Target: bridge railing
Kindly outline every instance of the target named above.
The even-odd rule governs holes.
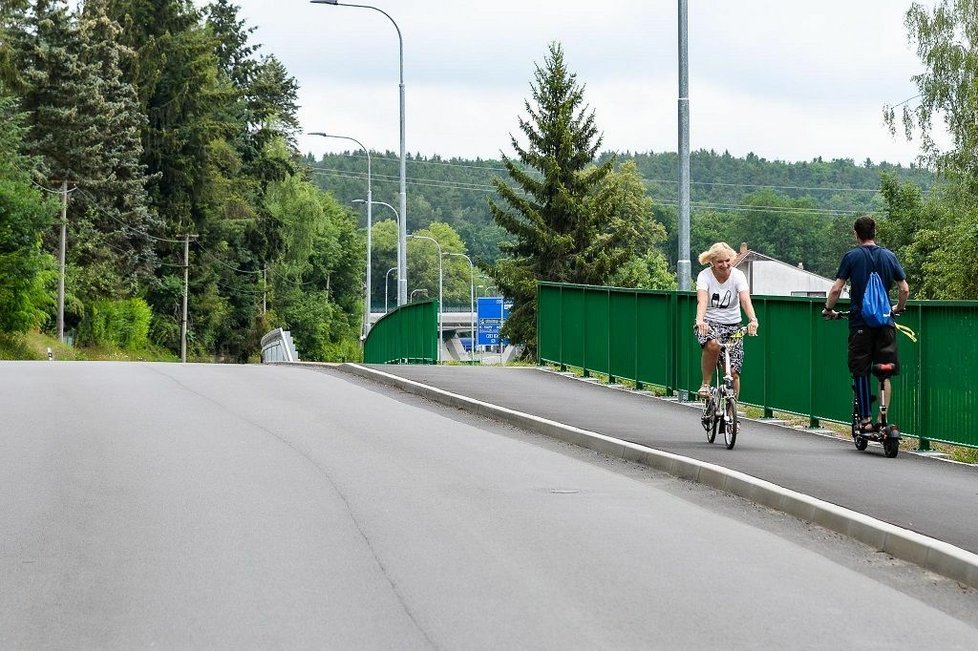
[[[290,331],[277,328],[263,335],[261,342],[261,358],[263,363],[274,362],[294,362],[300,360],[290,332]]]
[[[538,289],[538,362],[580,368],[586,373],[606,374],[611,382],[621,378],[635,382],[637,386],[654,385],[683,398],[700,385],[700,349],[692,331],[697,300],[693,292],[641,290],[539,282]],[[851,416],[851,388],[846,359],[848,329],[846,321],[825,322],[821,316],[824,298],[752,296],[760,324],[759,337],[745,339],[745,359],[741,387],[742,402],[763,408],[766,416],[776,411],[806,416],[814,427],[821,420],[848,423]],[[888,416],[909,436],[978,448],[978,390],[974,389],[970,378],[978,373],[978,320],[978,301],[911,301],[899,321],[918,333],[917,344],[898,333],[901,373],[893,379],[894,399]]]
[[[387,313],[372,326],[364,343],[364,362],[377,364],[402,363],[434,364],[437,360],[438,330],[438,302],[433,300],[412,303],[400,306]]]

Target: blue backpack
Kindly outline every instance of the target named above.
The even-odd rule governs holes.
[[[869,327],[878,328],[894,324],[891,315],[891,303],[880,276],[876,270],[876,257],[867,250],[863,249],[872,260],[873,266],[869,275],[863,298],[861,309],[862,318]]]

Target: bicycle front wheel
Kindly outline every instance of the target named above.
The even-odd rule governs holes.
[[[734,447],[739,428],[737,412],[737,402],[735,398],[729,397],[724,402],[724,409],[723,418],[725,422],[723,427],[725,444],[727,449],[731,449]]]

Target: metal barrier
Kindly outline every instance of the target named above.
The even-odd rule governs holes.
[[[637,387],[656,385],[683,398],[700,385],[700,349],[692,332],[696,306],[696,293],[615,288],[540,282],[538,286],[538,362],[580,368],[586,373],[606,374],[611,382],[621,378],[636,382]],[[848,327],[845,321],[824,322],[821,315],[824,298],[751,296],[761,325],[759,337],[745,339],[745,361],[741,387],[742,402],[761,407],[768,416],[775,410],[808,417],[813,427],[821,420],[848,423],[851,416],[851,387],[846,361]],[[898,334],[902,373],[892,380],[895,396],[889,414],[907,436],[978,448],[978,392],[971,390],[970,375],[978,373],[978,341],[971,334],[978,330],[978,301],[910,301],[901,322],[919,333],[916,344]]]
[[[379,319],[370,330],[364,344],[363,358],[365,363],[385,364],[400,363],[433,364],[437,362],[437,350],[439,334],[438,325],[438,301],[431,300],[403,305],[396,308]]]
[[[272,362],[290,362],[299,361],[299,357],[289,331],[278,328],[262,336],[261,344],[262,348],[261,357],[263,363]]]

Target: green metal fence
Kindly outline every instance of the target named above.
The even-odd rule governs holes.
[[[438,301],[423,301],[400,306],[380,318],[372,327],[364,343],[364,362],[380,364],[398,363],[433,364],[437,361],[438,327]]]
[[[664,388],[668,394],[696,391],[700,383],[700,350],[692,331],[697,301],[693,292],[659,291],[548,283],[538,283],[538,352],[539,362],[580,368],[586,373],[606,374],[612,382],[623,379]],[[846,320],[827,322],[820,316],[824,298],[752,296],[760,324],[759,336],[745,339],[745,360],[741,385],[741,401],[763,408],[766,415],[776,411],[807,416],[814,427],[820,420],[848,423],[851,415],[851,387],[846,362],[848,327]],[[978,301],[911,301],[899,321],[918,333],[917,344],[898,333],[901,374],[892,380],[894,397],[889,416],[908,436],[978,448],[978,394],[969,378],[978,372],[978,340],[972,334],[978,331]]]

